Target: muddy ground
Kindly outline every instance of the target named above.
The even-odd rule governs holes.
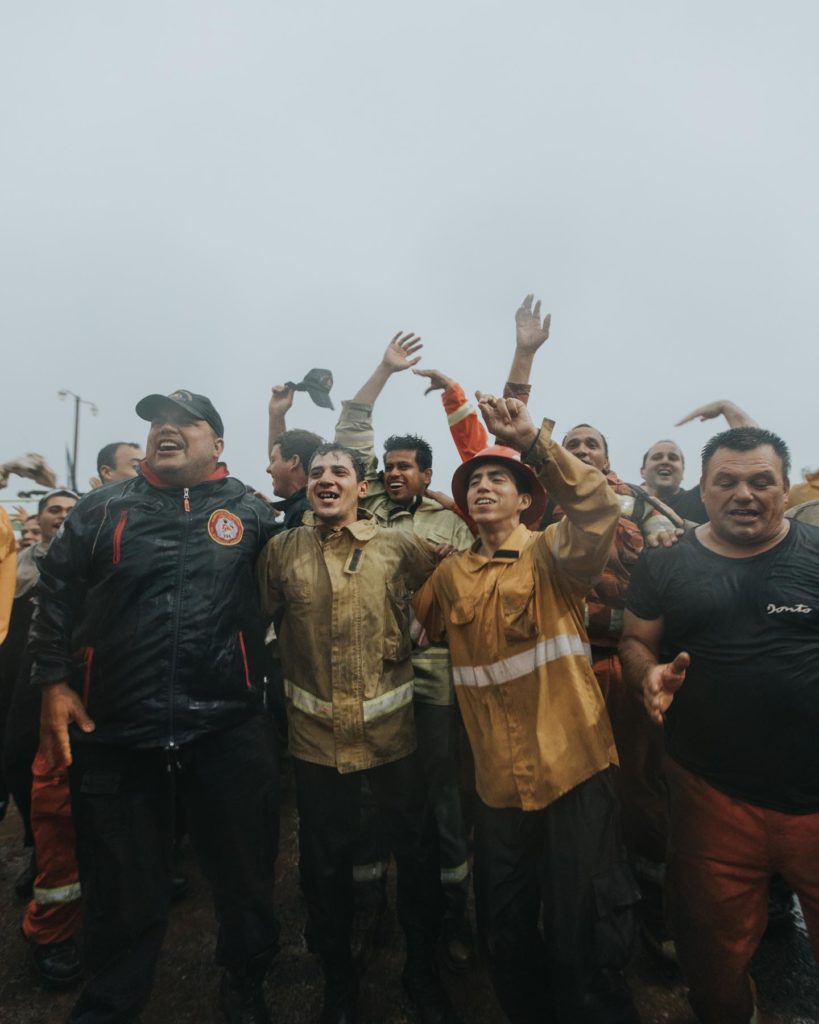
[[[211,959],[215,925],[207,891],[189,848],[183,854],[183,869],[191,879],[191,892],[174,907],[152,1000],[143,1016],[144,1024],[208,1024],[222,1020],[214,1003],[218,972]],[[38,986],[19,928],[22,906],[13,891],[13,881],[27,858],[20,844],[20,822],[12,810],[0,829],[0,1024],[58,1024],[66,1019],[74,993],[48,994]],[[298,892],[296,862],[296,821],[292,798],[287,798],[283,812],[278,891],[282,928],[282,950],[267,980],[267,993],[277,1024],[313,1024],[319,1016],[322,987],[318,964],[305,948],[302,933],[304,915]],[[813,961],[802,923],[796,919],[793,927],[765,940],[755,962],[755,973],[768,1024],[819,1024],[819,971]],[[362,983],[360,1006],[362,1024],[412,1024],[416,1020],[399,984],[402,955],[400,931],[394,921],[389,945],[375,951]],[[695,1024],[676,968],[659,962],[647,950],[640,948],[628,973],[644,1024]],[[466,1024],[503,1024],[484,971],[479,968],[458,977],[443,972],[444,981]]]

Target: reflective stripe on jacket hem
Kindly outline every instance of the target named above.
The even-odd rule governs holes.
[[[34,901],[41,906],[74,902],[81,898],[81,884],[77,882],[65,886],[53,888],[44,888],[34,887],[33,892]]]
[[[411,703],[413,698],[414,679],[378,696],[362,702],[363,722],[369,722],[389,714]],[[333,705],[286,679],[284,685],[285,694],[295,707],[313,717],[329,720],[333,717]]]
[[[546,663],[570,656],[584,656],[591,660],[591,649],[588,643],[578,634],[566,634],[542,639],[532,648],[486,666],[453,666],[453,680],[456,686],[480,687],[503,684],[527,675]]]

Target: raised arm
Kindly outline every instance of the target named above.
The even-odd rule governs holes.
[[[702,422],[722,416],[726,419],[729,428],[746,427],[758,427],[759,425],[750,415],[734,403],[728,400],[716,400],[701,406],[695,409],[674,425],[679,426],[696,419]]]
[[[266,456],[269,460],[273,446],[286,430],[286,414],[292,406],[294,398],[294,389],[283,384],[273,386],[268,408],[268,446]]]
[[[395,373],[404,371],[416,365],[420,360],[420,355],[415,355],[423,346],[420,338],[412,333],[403,334],[399,331],[390,342],[380,362],[371,375],[354,396],[352,402],[373,405],[391,376]]]
[[[616,496],[601,472],[575,458],[552,439],[553,422],[545,418],[539,430],[533,423],[525,405],[520,400],[498,398],[477,393],[479,407],[490,432],[494,433],[499,443],[521,451],[523,461],[532,466],[549,494],[565,512],[565,517],[543,534],[555,566],[582,592],[588,591],[605,566],[616,531],[620,509]]]
[[[627,685],[641,694],[647,712],[654,723],[662,724],[664,715],[672,703],[675,694],[684,681],[686,670],[690,663],[690,656],[685,652],[680,652],[671,663],[659,663],[659,652],[664,623],[663,617],[650,620],[641,619],[627,608],[624,614],[624,624],[619,650]]]
[[[549,337],[551,314],[547,314],[541,319],[541,301],[537,300],[533,306],[534,294],[528,294],[515,314],[516,332],[515,350],[503,396],[517,398],[523,401],[527,401],[530,388],[529,383],[533,361],[536,353]]]

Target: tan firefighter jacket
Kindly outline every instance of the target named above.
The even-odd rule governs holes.
[[[276,625],[288,704],[290,750],[295,757],[318,764],[337,767],[340,773],[362,770],[399,759],[416,749],[413,712],[413,673],[409,630],[411,593],[431,574],[436,562],[433,548],[409,533],[381,528],[369,514],[359,509],[359,520],[329,534],[318,531],[311,512],[305,515],[304,525],[273,537],[259,558],[258,575],[262,608]]]

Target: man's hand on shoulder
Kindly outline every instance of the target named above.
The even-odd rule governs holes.
[[[85,732],[93,732],[96,724],[90,719],[80,698],[64,681],[43,686],[40,725],[40,750],[51,769],[66,767],[72,763],[72,758],[68,730],[69,725],[74,722]]]
[[[671,704],[677,691],[684,682],[687,668],[690,664],[690,656],[685,652],[680,652],[671,663],[662,663],[653,665],[647,670],[643,679],[643,701],[650,718],[657,724],[662,724],[664,716]]]

